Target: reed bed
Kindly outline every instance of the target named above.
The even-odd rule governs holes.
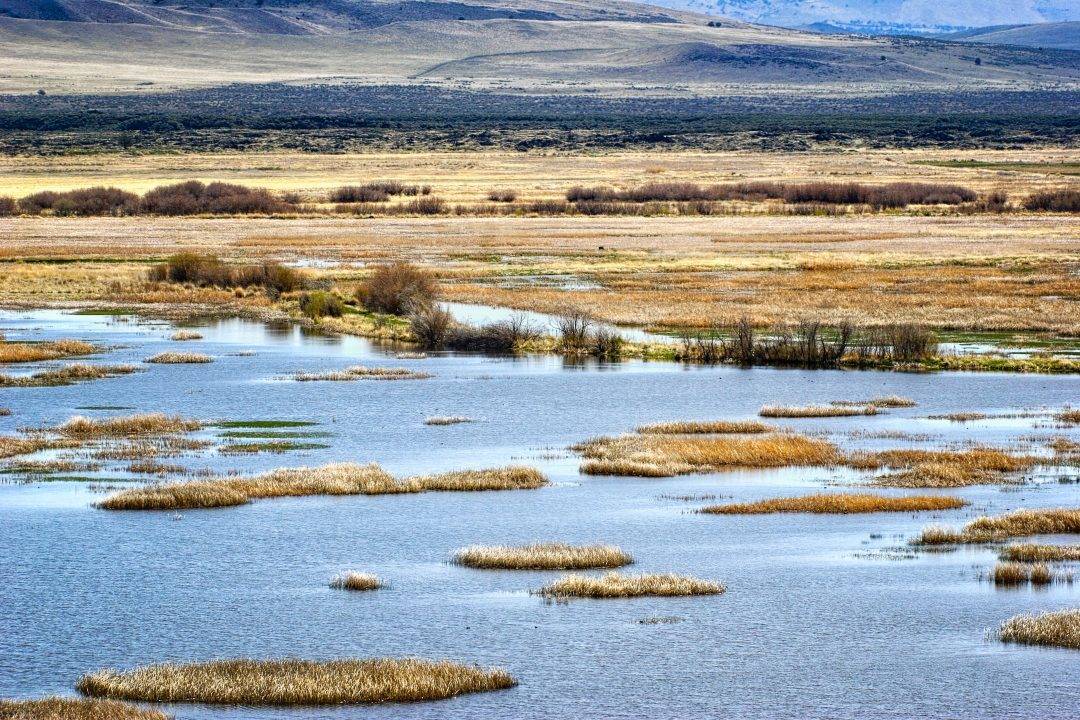
[[[1054,579],[1054,574],[1045,563],[998,562],[990,573],[990,580],[997,586],[1017,586],[1029,584],[1039,586],[1050,585]]]
[[[72,698],[51,697],[42,699],[22,700],[0,700],[0,717],[4,720],[170,720],[170,716],[158,710],[144,708],[117,701],[85,698]]]
[[[190,341],[203,339],[203,335],[197,331],[182,329],[173,333],[170,337],[171,340],[176,341]]]
[[[711,514],[762,514],[785,513],[842,514],[894,512],[940,511],[960,508],[968,504],[964,499],[945,496],[913,496],[891,497],[872,494],[850,493],[825,493],[796,497],[773,498],[747,503],[735,503],[703,507],[699,512]]]
[[[593,545],[579,546],[562,543],[535,543],[522,546],[488,546],[474,545],[457,550],[452,557],[452,563],[478,569],[536,570],[577,570],[599,568],[617,568],[633,563],[633,557],[616,546],[608,545]]]
[[[465,416],[433,416],[425,419],[424,424],[432,426],[443,426],[475,422],[475,419]]]
[[[755,434],[774,432],[776,428],[767,424],[755,421],[733,421],[718,420],[714,421],[683,421],[653,424],[637,428],[636,432],[643,434]]]
[[[118,365],[94,365],[82,363],[74,363],[61,368],[42,371],[26,376],[16,376],[0,374],[0,387],[48,387],[72,385],[78,382],[109,378],[133,373],[138,371],[137,367],[128,364]]]
[[[331,589],[336,589],[352,591],[370,591],[380,589],[384,587],[384,583],[374,574],[349,571],[341,574],[332,578],[329,585]]]
[[[759,412],[760,417],[779,418],[816,418],[862,416],[870,416],[878,414],[877,406],[872,405],[860,406],[844,405],[827,405],[825,406],[763,406]]]
[[[510,688],[516,684],[515,679],[502,669],[488,669],[451,662],[414,659],[377,658],[316,661],[293,659],[258,660],[246,659],[217,660],[203,663],[150,665],[127,671],[105,670],[83,676],[75,687],[88,696],[124,700],[159,702],[182,702],[258,706],[319,706],[439,700],[468,693]]]
[[[1067,409],[1055,416],[1057,420],[1063,423],[1073,425],[1080,424],[1080,409]]]
[[[818,466],[835,464],[841,460],[841,454],[834,444],[796,434],[776,433],[758,437],[718,436],[695,437],[648,434],[598,438],[573,447],[587,460],[580,466],[581,473],[596,475],[625,475],[647,477],[666,477],[697,472],[708,472],[731,468],[761,468],[795,466]]]
[[[167,351],[158,354],[146,359],[144,362],[158,364],[203,364],[213,362],[213,358],[208,355],[200,353],[182,352]]]
[[[199,421],[183,418],[177,415],[171,416],[161,413],[149,413],[111,418],[95,419],[82,416],[74,416],[52,430],[66,437],[88,440],[111,438],[152,437],[184,433],[198,430],[203,426]]]
[[[50,440],[40,437],[20,437],[7,435],[5,436],[0,436],[0,458],[7,458],[34,453],[46,449],[50,447]]]
[[[873,406],[879,408],[900,408],[913,407],[917,406],[917,402],[912,399],[900,396],[891,395],[893,396],[882,396],[862,401],[849,401],[845,400],[833,401],[829,404],[836,406]]]
[[[410,478],[405,481],[415,483],[424,491],[488,491],[526,489],[536,489],[547,485],[548,481],[543,474],[532,468],[520,466],[509,466],[492,469],[455,471]]]
[[[338,371],[312,372],[303,372],[293,375],[294,380],[303,382],[318,381],[351,381],[361,379],[394,380],[406,380],[425,379],[433,377],[429,374],[404,368],[396,368],[354,366]]]
[[[1080,561],[1080,545],[1054,545],[1019,544],[1006,546],[999,553],[999,558],[1006,561],[1031,563],[1038,562],[1059,562]]]
[[[537,488],[547,484],[546,478],[533,468],[513,467],[454,472],[435,475],[397,479],[375,464],[337,463],[314,468],[282,468],[258,475],[245,477],[228,477],[189,481],[127,489],[98,502],[97,507],[108,510],[168,510],[225,507],[244,504],[254,499],[324,495],[330,496],[404,494],[431,491],[475,491]]]
[[[848,464],[858,469],[902,469],[903,472],[887,474],[873,479],[872,484],[884,487],[933,488],[961,487],[982,484],[994,484],[1014,481],[1007,474],[1029,469],[1038,462],[1038,458],[1031,456],[1017,456],[992,448],[974,448],[960,451],[900,449],[853,455],[848,460]]]
[[[21,342],[9,342],[0,340],[0,363],[14,363],[33,362],[88,355],[100,352],[100,348],[87,342],[67,339],[61,339],[56,341],[36,342],[31,343]]]
[[[1034,615],[1030,614],[1018,615],[1008,619],[999,627],[998,636],[1001,641],[1008,643],[1080,649],[1080,609],[1072,609]]]
[[[573,574],[564,576],[534,593],[549,598],[570,598],[574,597],[602,599],[644,597],[649,596],[666,597],[722,594],[727,590],[722,583],[674,574],[652,574],[624,575],[614,571],[600,576]]]
[[[930,545],[997,542],[1016,537],[1050,534],[1080,534],[1080,509],[1052,508],[1048,509],[1019,510],[996,517],[983,516],[969,522],[960,531],[937,526],[927,527],[912,544]]]

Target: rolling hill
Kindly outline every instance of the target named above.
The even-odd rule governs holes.
[[[835,96],[934,91],[1014,91],[1076,87],[1080,80],[1080,52],[922,39],[820,34],[746,23],[648,5],[613,1],[539,0],[123,0],[0,0],[0,93],[82,93],[166,91],[243,82],[417,84],[502,93],[592,93],[604,96],[830,95]]]
[[[1011,45],[1041,48],[1050,48],[1074,50],[1080,50],[1080,21],[1055,23],[1043,23],[1027,25],[1012,25],[987,27],[945,35],[940,39],[982,43]]]

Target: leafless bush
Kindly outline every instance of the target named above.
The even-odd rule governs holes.
[[[432,305],[438,293],[438,286],[434,277],[426,271],[406,262],[396,262],[392,264],[380,266],[366,279],[357,292],[357,298],[368,310],[396,315],[407,315],[418,312]]]
[[[495,189],[488,192],[487,196],[490,201],[504,203],[512,203],[517,199],[518,195],[517,190],[511,189]]]
[[[1067,212],[1080,212],[1080,189],[1074,188],[1062,188],[1054,190],[1048,190],[1034,193],[1025,200],[1024,207],[1029,210],[1038,211]]]

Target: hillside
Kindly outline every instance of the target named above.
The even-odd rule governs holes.
[[[1027,25],[996,26],[955,33],[943,36],[942,39],[970,42],[1075,50],[1080,50],[1080,21],[1076,22],[1046,23]]]
[[[543,0],[406,0],[394,3],[365,0],[0,0],[0,92],[84,93],[126,91],[164,91],[242,83],[294,82],[300,83],[433,84],[448,88],[516,93],[597,93],[605,96],[822,95],[842,96],[934,91],[1011,91],[1076,87],[1080,79],[1080,53],[1029,48],[898,38],[827,35],[733,21],[635,3]]]

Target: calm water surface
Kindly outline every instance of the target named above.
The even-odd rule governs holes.
[[[468,354],[402,360],[362,339],[307,336],[298,329],[229,320],[201,328],[204,341],[171,343],[171,325],[50,312],[0,313],[0,329],[9,339],[84,338],[110,347],[90,362],[136,362],[168,348],[214,355],[211,365],[144,365],[138,374],[68,387],[0,390],[1,433],[60,422],[75,414],[106,416],[158,410],[208,420],[267,418],[317,421],[329,448],[276,455],[187,457],[167,462],[239,472],[338,461],[375,461],[400,474],[525,462],[545,471],[554,485],[537,491],[265,500],[230,509],[168,513],[108,513],[89,506],[102,496],[80,481],[0,484],[0,697],[69,693],[80,673],[104,667],[237,656],[330,658],[348,656],[417,655],[506,667],[521,683],[511,690],[424,704],[301,710],[171,706],[178,718],[811,718],[1075,718],[1080,712],[1080,652],[1002,645],[988,634],[1015,613],[1077,607],[1080,584],[1040,590],[997,590],[978,578],[996,559],[986,548],[911,557],[897,549],[929,522],[961,523],[973,516],[1024,507],[1078,506],[1080,486],[1065,483],[1077,470],[1039,469],[1023,488],[974,487],[955,491],[973,506],[936,515],[706,517],[688,512],[701,504],[661,496],[709,493],[737,500],[804,493],[860,478],[855,472],[826,469],[730,472],[659,480],[580,476],[568,444],[664,419],[752,418],[763,403],[807,404],[898,393],[920,404],[869,418],[786,421],[785,426],[826,435],[847,448],[912,446],[910,441],[873,437],[891,431],[928,434],[918,447],[978,442],[1013,446],[1029,438],[1080,433],[1052,426],[1048,417],[1000,419],[958,425],[925,416],[961,410],[995,413],[1057,409],[1080,400],[1077,378],[988,374],[915,374],[685,367],[671,363],[571,364],[557,358],[496,359]],[[683,572],[726,582],[729,592],[719,597],[590,601],[551,606],[528,594],[559,573],[475,571],[446,564],[454,548],[473,543],[522,543],[537,540],[618,543],[637,558],[633,571]],[[342,368],[355,363],[409,367],[434,374],[429,381],[298,383],[286,379],[296,371]],[[367,595],[330,591],[328,578],[346,568],[376,572],[392,585]],[[469,415],[479,422],[446,427],[424,426],[426,416]],[[677,624],[642,625],[639,619],[675,615]],[[126,410],[80,410],[88,406],[125,406]]]

